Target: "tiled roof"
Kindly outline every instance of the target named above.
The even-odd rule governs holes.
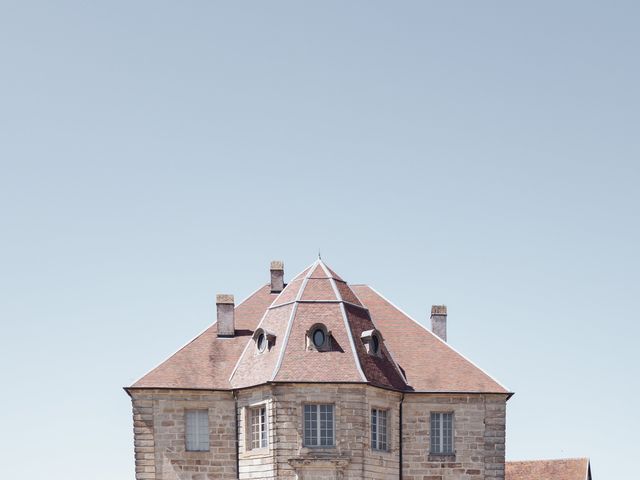
[[[428,330],[370,287],[365,285],[352,285],[352,289],[368,309],[375,324],[385,338],[385,343],[392,353],[395,360],[404,372],[409,385],[416,391],[441,392],[465,392],[508,393],[507,389],[433,333]]]
[[[270,294],[270,285],[264,285],[235,308],[236,333],[234,337],[228,338],[221,338],[217,336],[217,325],[214,324],[166,360],[133,384],[130,388],[173,388],[196,389],[231,389],[229,378],[240,355],[247,344],[251,340],[251,336],[258,322],[278,294]]]
[[[591,480],[590,466],[588,458],[578,458],[576,459],[540,460],[530,461],[507,461],[505,467],[505,480]]]
[[[370,287],[363,285],[350,286],[321,261],[317,260],[289,283],[280,294],[272,294],[267,284],[235,308],[236,334],[233,338],[218,338],[215,324],[133,385],[131,388],[178,388],[223,389],[240,388],[271,382],[345,382],[364,383],[405,391],[507,393],[506,389],[432,333],[413,320]],[[332,336],[331,349],[320,352],[307,348],[306,335],[315,324],[323,324]],[[362,335],[374,329],[379,331],[383,339],[379,355],[368,354]],[[275,336],[269,349],[259,354],[251,336],[259,327]]]
[[[244,351],[230,380],[233,389],[274,381],[279,382],[365,382],[389,388],[406,389],[406,385],[388,352],[383,348],[380,356],[373,357],[366,352],[360,337],[363,331],[373,329],[374,325],[366,309],[361,306],[355,295],[344,282],[319,259],[307,270],[303,277],[295,279],[275,300],[257,327],[273,332],[277,339],[273,347],[262,353],[250,346]],[[331,348],[322,352],[307,348],[307,333],[317,324],[324,324],[331,337]]]

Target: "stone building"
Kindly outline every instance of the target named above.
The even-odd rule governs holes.
[[[126,390],[133,403],[136,476],[137,480],[287,479],[505,480],[505,409],[511,392],[446,343],[446,306],[431,307],[432,333],[368,285],[350,285],[319,259],[285,285],[283,262],[271,262],[271,280],[236,306],[233,295],[217,295],[217,322]]]

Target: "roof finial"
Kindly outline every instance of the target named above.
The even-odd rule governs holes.
[[[318,258],[319,260],[323,259],[321,257],[321,252],[319,247],[318,254]]]

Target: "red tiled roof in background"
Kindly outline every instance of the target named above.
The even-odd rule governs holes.
[[[591,480],[590,463],[588,458],[578,458],[576,459],[540,460],[530,461],[507,461],[505,467],[505,480]]]
[[[317,261],[300,274],[279,294],[271,294],[267,284],[235,308],[236,336],[232,338],[218,338],[215,324],[133,385],[131,388],[184,388],[221,389],[240,388],[272,381],[349,382],[367,383],[403,391],[509,393],[506,389],[432,333],[413,320],[371,288],[364,285],[350,286],[321,261]],[[331,333],[337,347],[328,352],[318,352],[305,349],[305,333],[316,323],[324,323]],[[384,339],[380,357],[368,355],[360,337],[363,332],[377,327]],[[275,335],[275,341],[268,351],[259,355],[253,345],[252,334],[259,326]]]

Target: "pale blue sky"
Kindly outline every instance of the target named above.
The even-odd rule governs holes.
[[[449,342],[517,393],[508,404],[507,456],[513,459],[591,456],[596,480],[628,478],[635,472],[640,423],[638,355],[640,123],[640,8],[638,2],[212,2],[37,2],[0,0],[0,291],[2,406],[0,413],[3,478],[34,478],[46,468],[48,478],[108,480],[134,477],[130,400],[121,390],[213,322],[215,292],[230,292],[242,299],[268,278],[268,261],[283,258],[289,277],[313,261],[319,246],[327,263],[352,283],[369,283],[422,322],[434,302],[449,305]]]

